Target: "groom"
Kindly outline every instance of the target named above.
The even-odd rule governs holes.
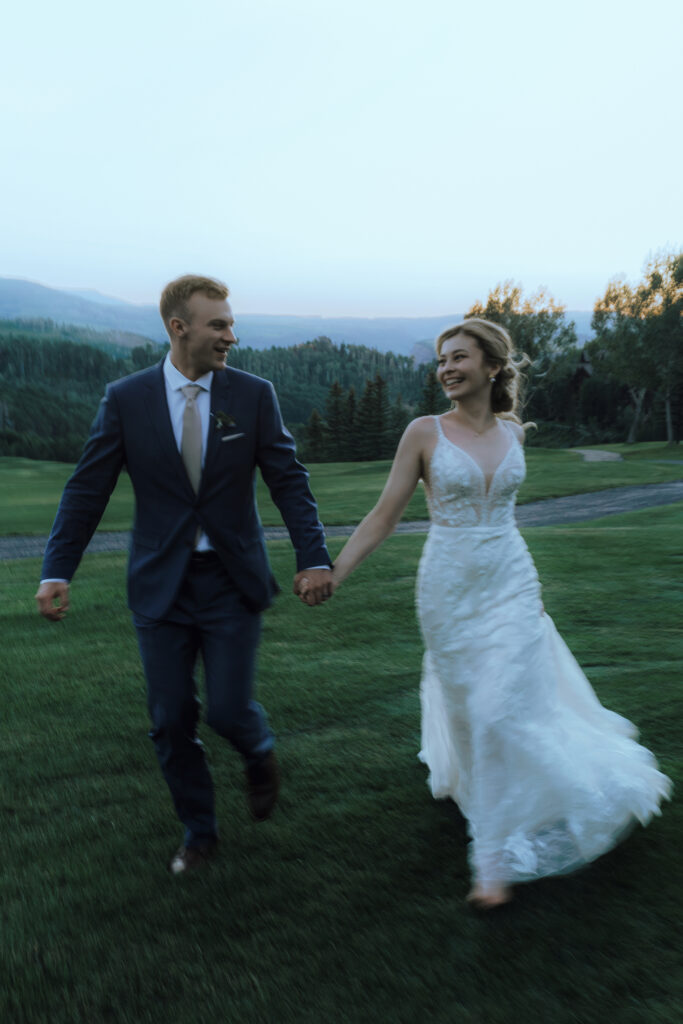
[[[169,868],[176,875],[198,868],[216,851],[217,839],[213,784],[196,730],[199,714],[193,672],[200,652],[205,666],[207,723],[244,757],[248,804],[258,822],[269,817],[277,797],[279,775],[266,715],[252,696],[261,616],[279,590],[270,570],[254,496],[254,474],[258,467],[284,520],[296,552],[295,592],[303,578],[309,604],[331,597],[330,561],[305,469],[296,459],[293,439],[284,426],[271,383],[226,366],[226,357],[236,340],[227,287],[214,279],[189,275],[170,282],[161,295],[160,312],[170,338],[170,352],[161,363],[109,384],[80,460],[63,493],[44,557],[41,584],[36,596],[41,615],[59,621],[69,608],[69,584],[124,466],[135,491],[135,513],[128,570],[128,597],[146,678],[152,740],[178,816],[185,827],[184,841]]]

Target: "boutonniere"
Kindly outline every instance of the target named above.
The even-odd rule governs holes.
[[[231,427],[235,427],[237,425],[235,419],[229,414],[221,410],[211,414],[214,419],[214,430],[226,430]]]
[[[238,426],[233,416],[220,410],[215,413],[210,414],[214,417],[214,429],[217,431],[227,431]],[[225,433],[220,439],[221,442],[227,442],[241,438],[245,436],[244,432]]]

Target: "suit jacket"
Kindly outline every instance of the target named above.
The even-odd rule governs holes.
[[[284,426],[273,387],[268,381],[232,368],[214,373],[211,391],[211,417],[203,472],[198,493],[192,488],[174,438],[166,397],[163,362],[108,385],[79,463],[65,488],[45,553],[41,578],[71,579],[101,517],[122,468],[127,468],[135,494],[135,513],[128,569],[128,596],[130,609],[152,619],[162,619],[174,602],[189,562],[199,524],[205,532],[247,606],[254,610],[266,609],[278,589],[269,566],[262,529],[255,503],[255,471],[258,466],[287,527],[295,549],[298,570],[331,563],[305,468],[296,460],[293,438]]]

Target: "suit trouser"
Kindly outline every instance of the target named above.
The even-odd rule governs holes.
[[[150,734],[178,815],[185,828],[185,845],[197,845],[217,836],[213,785],[203,747],[196,734],[200,708],[194,674],[197,657],[201,653],[205,671],[207,724],[236,748],[248,765],[259,761],[274,745],[263,708],[252,698],[261,615],[247,610],[217,557],[202,559],[193,557],[177,598],[166,618],[159,622],[134,613],[133,618],[147,683],[148,707],[152,723]]]

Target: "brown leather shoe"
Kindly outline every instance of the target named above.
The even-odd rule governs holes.
[[[277,800],[279,789],[279,768],[274,752],[270,751],[255,765],[246,768],[247,792],[247,802],[252,816],[257,822],[265,821],[271,814]]]
[[[181,846],[176,852],[169,865],[170,872],[175,875],[185,874],[205,867],[216,852],[218,844],[218,840],[196,847]]]

